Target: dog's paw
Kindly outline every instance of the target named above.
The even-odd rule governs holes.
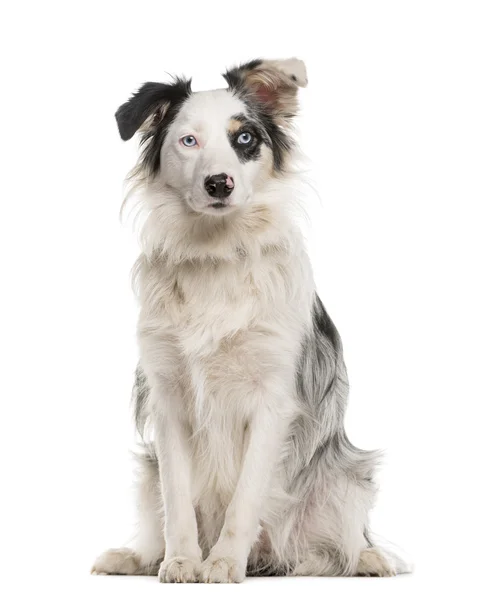
[[[377,548],[367,548],[361,552],[357,571],[357,575],[361,576],[376,577],[391,577],[396,575],[396,571],[392,564],[388,560]]]
[[[91,570],[91,574],[102,575],[135,575],[139,573],[141,566],[139,554],[128,548],[109,549],[99,556],[96,560]]]
[[[163,561],[160,566],[158,576],[160,582],[165,583],[193,583],[198,581],[200,563],[185,557],[174,557]]]
[[[210,556],[203,564],[201,569],[199,581],[203,583],[239,583],[243,581],[245,577],[246,565],[239,562],[233,558],[229,557],[213,558]]]

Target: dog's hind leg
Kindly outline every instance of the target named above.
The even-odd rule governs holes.
[[[92,574],[109,575],[157,575],[160,564],[164,556],[165,544],[163,534],[163,509],[158,470],[157,460],[150,449],[147,453],[138,457],[140,467],[138,485],[138,501],[139,523],[133,549],[125,547],[107,550],[97,558],[91,570]]]
[[[316,456],[315,465],[311,462],[308,471],[302,472],[299,484],[310,490],[306,503],[299,507],[298,521],[300,525],[298,541],[302,548],[293,575],[321,576],[343,576],[347,577],[360,575],[377,576],[394,575],[395,571],[385,555],[378,550],[370,540],[368,532],[368,515],[373,504],[376,489],[372,479],[375,456],[371,453],[359,451],[344,438],[326,448],[322,454]]]

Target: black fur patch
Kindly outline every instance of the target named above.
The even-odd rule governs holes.
[[[341,350],[341,340],[335,325],[329,316],[319,296],[316,293],[313,311],[313,322],[316,334],[317,335],[322,335],[330,341],[335,351],[338,352]]]
[[[243,81],[242,78],[242,74],[247,71],[250,71],[258,67],[262,64],[263,60],[261,59],[255,59],[239,66],[229,70],[223,75],[227,82],[230,88],[235,89],[242,85]]]
[[[160,152],[169,127],[174,120],[182,105],[191,96],[191,80],[187,80],[176,78],[172,84],[149,82],[144,84],[135,95],[119,108],[115,115],[122,139],[127,140],[133,137],[142,125],[146,121],[153,115],[152,121],[141,139],[142,152],[140,164],[142,168],[152,176],[156,175],[160,169]]]
[[[232,117],[232,120],[239,121],[242,125],[237,131],[233,132],[229,131],[228,134],[230,142],[236,153],[241,163],[244,163],[253,160],[257,160],[260,156],[260,149],[265,133],[257,122],[253,122],[244,115],[242,114],[237,114]],[[238,137],[244,132],[248,132],[252,137],[251,143],[246,144],[238,144]]]
[[[312,313],[313,331],[304,341],[300,363],[297,373],[297,388],[302,397],[306,397],[306,387],[311,380],[316,387],[317,396],[314,401],[325,402],[328,395],[339,382],[344,383],[346,378],[346,369],[343,363],[341,339],[333,322],[327,313],[319,296],[316,293]],[[344,411],[344,407],[337,406],[337,411]],[[343,369],[343,375],[339,370]]]
[[[262,64],[262,60],[258,59],[227,71],[223,76],[228,84],[230,91],[237,95],[245,104],[248,110],[248,118],[258,124],[260,129],[265,133],[262,140],[271,150],[273,154],[274,167],[276,171],[281,171],[284,166],[284,160],[285,156],[293,147],[293,142],[290,136],[276,122],[271,108],[259,100],[245,85],[245,74],[250,70],[254,69]],[[287,115],[290,120],[294,115]]]

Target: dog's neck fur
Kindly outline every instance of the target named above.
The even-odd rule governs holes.
[[[225,262],[257,259],[270,250],[289,251],[291,243],[299,243],[300,233],[292,218],[293,196],[290,176],[277,179],[276,177],[254,194],[247,206],[223,217],[200,214],[190,211],[178,192],[160,183],[149,184],[144,194],[145,203],[148,208],[148,214],[141,232],[142,255],[150,259],[163,258],[165,262],[175,265],[186,261],[197,262]]]

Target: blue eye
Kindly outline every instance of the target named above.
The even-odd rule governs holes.
[[[237,140],[237,143],[245,145],[250,143],[252,140],[252,135],[248,132],[244,132],[240,134]]]
[[[192,147],[197,145],[197,141],[195,137],[191,135],[186,135],[188,136],[185,136],[180,140],[183,145],[187,147]]]

